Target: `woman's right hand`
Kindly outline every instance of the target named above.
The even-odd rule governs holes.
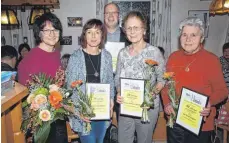
[[[80,116],[81,120],[83,120],[85,122],[90,123],[91,122],[89,118],[85,117],[82,115]]]
[[[176,114],[171,104],[170,104],[166,106],[164,110],[167,115],[169,115],[173,114],[175,117]]]
[[[123,102],[123,96],[122,98],[119,92],[118,91],[117,96],[116,102],[120,104],[124,103]]]

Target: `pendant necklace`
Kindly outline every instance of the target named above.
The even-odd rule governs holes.
[[[197,60],[195,59],[185,67],[185,71],[187,72],[191,71],[190,70],[189,66]]]
[[[97,77],[99,76],[98,70],[99,60],[99,56],[98,59],[97,69],[95,69],[94,65],[91,59],[89,54],[88,53],[86,49],[86,52],[88,56],[94,70],[95,71],[94,76]]]

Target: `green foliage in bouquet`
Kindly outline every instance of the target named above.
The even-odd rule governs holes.
[[[173,80],[174,74],[173,72],[165,72],[163,76],[164,79],[168,81],[168,95],[171,102],[171,104],[174,110],[175,114],[176,115],[172,114],[170,115],[167,125],[172,128],[173,128],[174,122],[176,118],[178,110],[178,106],[179,102],[178,96],[176,94],[175,85],[175,81]]]
[[[82,84],[83,83],[82,80],[79,80],[72,82],[71,85],[72,88],[76,88],[77,92],[78,92],[77,95],[79,96],[78,105],[75,107],[78,108],[79,113],[81,117],[85,117],[89,119],[93,117],[95,117],[95,112],[94,114],[91,102],[93,97],[93,94],[89,95],[89,96],[84,94],[81,90],[80,87]],[[88,132],[91,130],[91,126],[90,123],[84,123],[84,127],[86,130],[86,132]]]
[[[152,94],[155,90],[155,89],[154,85],[152,85],[150,80],[152,75],[155,70],[155,66],[159,64],[157,62],[150,59],[146,59],[148,60],[145,60],[145,62],[147,65],[147,66],[144,70],[144,78],[146,79],[145,86],[145,91],[143,103],[141,105],[142,110],[143,108],[142,118],[141,116],[141,121],[144,123],[149,123],[150,121],[148,115],[148,111],[147,111],[149,108],[154,106],[154,98]]]
[[[68,90],[63,86],[65,78],[64,72],[60,67],[56,73],[55,77],[53,78],[43,73],[39,73],[38,75],[30,75],[32,80],[27,82],[27,86],[29,90],[29,95],[23,103],[23,109],[24,113],[23,120],[21,127],[22,132],[26,132],[30,127],[32,133],[34,137],[34,143],[45,143],[48,137],[52,123],[58,119],[62,120],[66,117],[71,115],[75,115],[73,102],[69,98],[70,95],[72,95],[72,90]]]

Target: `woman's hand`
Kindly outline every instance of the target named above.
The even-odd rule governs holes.
[[[202,108],[204,109],[200,112],[200,115],[204,117],[204,121],[206,121],[207,117],[210,115],[211,109],[211,105],[209,101],[206,108]]]
[[[170,104],[166,106],[164,110],[167,115],[169,115],[174,114],[172,115],[176,116],[176,114],[172,106],[172,104],[171,106]]]
[[[117,94],[117,101],[116,99],[117,103],[122,104],[123,102],[123,96],[122,98],[119,91]]]
[[[110,104],[110,115],[112,119],[113,113],[114,102],[113,99],[111,99]]]
[[[156,84],[155,89],[155,94],[161,93],[160,92],[164,86],[161,82],[160,82]]]
[[[85,122],[90,123],[91,122],[90,119],[91,118],[85,117],[82,115],[80,116],[81,120],[83,120]]]

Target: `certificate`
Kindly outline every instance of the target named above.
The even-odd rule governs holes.
[[[87,83],[86,86],[86,92],[88,96],[92,97],[91,102],[92,107],[95,114],[95,117],[91,118],[91,120],[110,120],[110,84],[106,84],[92,83]]]
[[[121,78],[120,80],[121,84],[121,95],[123,98],[123,104],[121,104],[120,109],[120,114],[129,116],[140,117],[142,116],[142,108],[140,107],[143,102],[144,96],[144,85],[145,81],[144,80],[132,79]]]
[[[208,101],[208,97],[204,95],[191,90],[183,87],[179,106],[178,111],[176,122],[178,124],[186,129],[190,131],[196,135],[199,135],[200,129],[201,129],[203,116],[200,116],[200,111],[202,111],[203,107],[206,107]]]
[[[105,45],[105,49],[110,52],[110,53],[112,56],[112,60],[113,72],[115,72],[116,68],[117,61],[118,55],[120,50],[125,47],[125,43],[123,42],[107,42]]]

